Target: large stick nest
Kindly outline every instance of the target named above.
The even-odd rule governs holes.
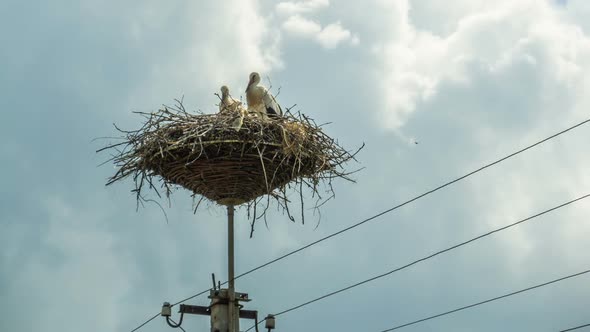
[[[138,200],[144,199],[144,188],[149,188],[161,196],[155,182],[160,182],[168,198],[175,185],[181,186],[193,192],[194,196],[204,198],[222,205],[237,205],[256,202],[263,194],[276,199],[288,213],[287,188],[293,186],[303,198],[303,187],[308,188],[319,197],[318,184],[326,183],[333,197],[332,179],[341,178],[352,181],[342,166],[353,158],[358,151],[351,153],[339,146],[336,141],[325,134],[313,120],[301,114],[294,115],[289,112],[283,117],[264,119],[246,114],[238,131],[231,124],[239,117],[238,113],[228,112],[217,114],[191,114],[186,111],[181,101],[177,101],[176,106],[163,108],[153,113],[135,112],[146,118],[143,126],[137,130],[127,131],[114,126],[123,135],[122,142],[108,146],[98,151],[107,150],[113,152],[111,160],[118,170],[108,179],[107,186],[130,176],[134,181]]]

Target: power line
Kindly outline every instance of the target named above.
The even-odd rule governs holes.
[[[491,302],[508,297],[532,290],[538,288],[543,287],[555,283],[568,279],[576,277],[590,272],[590,270],[586,270],[581,272],[570,275],[563,277],[547,282],[533,286],[520,290],[496,297],[465,306],[421,319],[381,331],[382,332],[387,332],[399,329],[422,322],[440,317],[471,308]]]
[[[257,267],[247,271],[235,277],[234,280],[249,274],[290,256],[306,249],[312,246],[336,236],[362,225],[377,218],[393,211],[444,188],[495,165],[541,144],[565,133],[578,127],[590,122],[590,118],[537,142],[497,160],[481,167],[462,176],[448,182],[406,201],[359,222],[308,244],[272,260]]]
[[[350,226],[331,234],[321,238],[297,249],[249,270],[236,276],[234,280],[245,276],[306,249],[317,244],[355,228],[413,202],[431,194],[453,184],[495,165],[555,138],[587,123],[590,122],[590,118],[576,124],[550,136],[519,150],[488,164],[455,179],[445,183],[437,187],[406,201]],[[173,306],[209,292],[208,289],[177,302]],[[224,285],[229,282],[227,280],[221,284]],[[139,326],[147,325],[148,321]],[[132,331],[136,331],[139,327]],[[154,319],[153,316],[150,320]]]
[[[397,268],[346,287],[329,293],[314,299],[292,307],[274,314],[275,317],[282,315],[321,300],[335,295],[351,289],[376,280],[400,271],[444,253],[448,252],[493,234],[521,224],[576,202],[584,199],[590,197],[590,193],[572,200],[571,200],[538,213],[505,226],[498,228],[442,250],[436,252],[432,254]],[[245,331],[251,330],[254,326],[249,329]]]
[[[570,328],[563,330],[558,331],[560,332],[565,332],[577,330],[586,327],[590,327],[590,323],[589,323],[587,324],[586,324]],[[259,322],[254,326],[251,327],[247,330],[243,332],[247,332],[254,328],[255,326],[260,324],[266,320],[266,317],[263,321]],[[586,271],[579,274],[590,272],[590,270],[588,271]],[[381,331],[383,332],[390,331],[392,330],[384,330],[386,331]],[[578,275],[573,275],[575,276],[570,276],[568,277],[573,277]],[[522,292],[526,291],[527,290],[523,290]],[[555,282],[559,281],[561,280],[557,280]],[[488,301],[493,301],[493,299]],[[402,327],[397,327],[398,329]],[[532,289],[531,287],[529,290]]]
[[[564,330],[558,331],[560,332],[564,332],[577,330],[585,327],[590,327],[590,323],[588,324],[587,324],[571,328],[569,328]]]
[[[314,299],[290,308],[274,314],[275,317],[295,310],[321,300],[351,289],[376,280],[400,271],[419,263],[430,259],[434,257],[458,248],[496,233],[518,225],[526,222],[581,200],[590,197],[590,194],[587,194],[541,212],[505,226],[493,230],[442,250],[436,252],[430,255],[414,261],[405,265],[354,284],[338,290],[329,293]]]
[[[134,332],[138,330],[153,320],[159,316],[160,316],[160,313],[158,313],[153,316],[137,327],[130,332]]]

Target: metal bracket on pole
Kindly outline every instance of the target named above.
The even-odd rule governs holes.
[[[180,313],[200,315],[209,316],[211,315],[211,307],[207,306],[187,305],[181,304],[179,311]],[[258,311],[254,310],[239,310],[239,318],[243,319],[247,319],[256,320],[257,318]]]

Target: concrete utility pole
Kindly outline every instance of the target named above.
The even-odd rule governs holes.
[[[228,289],[214,289],[209,297],[211,298],[211,332],[239,332],[239,319],[242,315],[248,317],[248,312],[244,310],[240,311],[238,301],[249,301],[247,293],[235,293],[235,274],[234,269],[235,265],[234,234],[234,213],[235,209],[233,205],[227,205],[228,223]]]
[[[239,311],[238,304],[236,300],[235,283],[234,279],[235,277],[234,267],[235,263],[234,254],[234,212],[235,210],[233,205],[227,205],[228,223],[228,232],[227,236],[228,240],[228,289],[220,289],[212,291],[210,296],[211,300],[210,309],[211,307],[211,332],[239,332]],[[240,300],[247,300],[247,294],[240,294]]]
[[[235,279],[234,268],[234,212],[235,210],[233,205],[229,205],[227,208],[228,214],[228,293],[229,299],[228,310],[229,328],[229,332],[239,332],[239,318],[236,312],[238,310],[237,304],[235,300],[235,284],[234,277]]]
[[[246,302],[250,301],[247,293],[243,293],[235,292],[234,251],[234,206],[230,204],[227,208],[228,218],[228,289],[222,289],[215,284],[215,278],[213,274],[213,287],[210,292],[209,298],[211,299],[210,306],[201,306],[181,304],[179,310],[181,316],[178,323],[173,323],[170,318],[171,316],[171,305],[167,302],[163,304],[161,315],[165,317],[169,326],[176,328],[182,324],[184,314],[209,315],[211,322],[211,332],[239,332],[239,319],[242,318],[258,321],[258,312],[251,310],[241,310],[238,302]],[[270,329],[274,329],[274,318],[270,314],[266,320],[266,327]],[[258,331],[258,325],[255,330]]]

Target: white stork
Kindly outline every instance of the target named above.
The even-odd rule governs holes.
[[[260,83],[260,75],[256,72],[250,73],[248,85],[246,91],[246,97],[248,105],[248,111],[258,114],[264,118],[268,116],[274,117],[283,115],[282,109],[275,99],[265,87],[257,85]]]
[[[229,111],[230,112],[235,112],[239,111],[242,107],[242,103],[238,100],[234,99],[229,93],[229,91],[228,87],[224,85],[220,89],[222,93],[221,100],[219,106],[219,112],[222,113]]]
[[[221,97],[221,101],[219,105],[219,112],[229,114],[234,113],[238,116],[232,122],[231,127],[236,130],[240,129],[243,123],[243,119],[246,111],[241,102],[235,99],[230,96],[228,87],[225,85],[221,87],[222,96]]]

